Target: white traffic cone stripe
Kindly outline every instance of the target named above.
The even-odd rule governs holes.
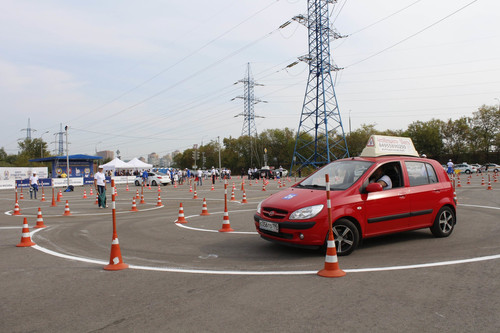
[[[325,262],[330,263],[337,263],[338,261],[338,260],[337,256],[332,256],[326,255],[325,260]]]
[[[30,238],[30,233],[29,232],[27,233],[22,233],[22,237],[25,238]]]
[[[116,245],[119,244],[118,238],[115,238],[114,240],[113,238],[112,245]]]

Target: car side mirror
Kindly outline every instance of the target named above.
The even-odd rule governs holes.
[[[366,192],[370,193],[373,192],[383,191],[383,189],[382,185],[376,182],[372,183],[371,183],[366,186]]]

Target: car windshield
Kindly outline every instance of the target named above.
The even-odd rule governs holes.
[[[343,160],[341,161],[335,161],[321,169],[297,185],[297,187],[305,188],[326,189],[325,174],[329,173],[330,183],[330,190],[344,190],[348,188],[353,184],[369,169],[373,162],[352,160]]]

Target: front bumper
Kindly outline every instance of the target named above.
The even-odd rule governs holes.
[[[260,217],[259,215],[255,214],[254,217],[254,221],[257,232],[265,239],[287,244],[306,247],[313,246],[321,246],[324,242],[324,232],[319,230],[317,221],[294,222],[286,221],[274,221]],[[272,222],[278,224],[279,228],[279,232],[276,232],[260,229],[260,221]]]

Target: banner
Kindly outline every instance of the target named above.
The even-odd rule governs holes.
[[[48,178],[48,167],[0,167],[0,174],[1,180],[13,180],[28,179],[35,171],[39,178]]]

